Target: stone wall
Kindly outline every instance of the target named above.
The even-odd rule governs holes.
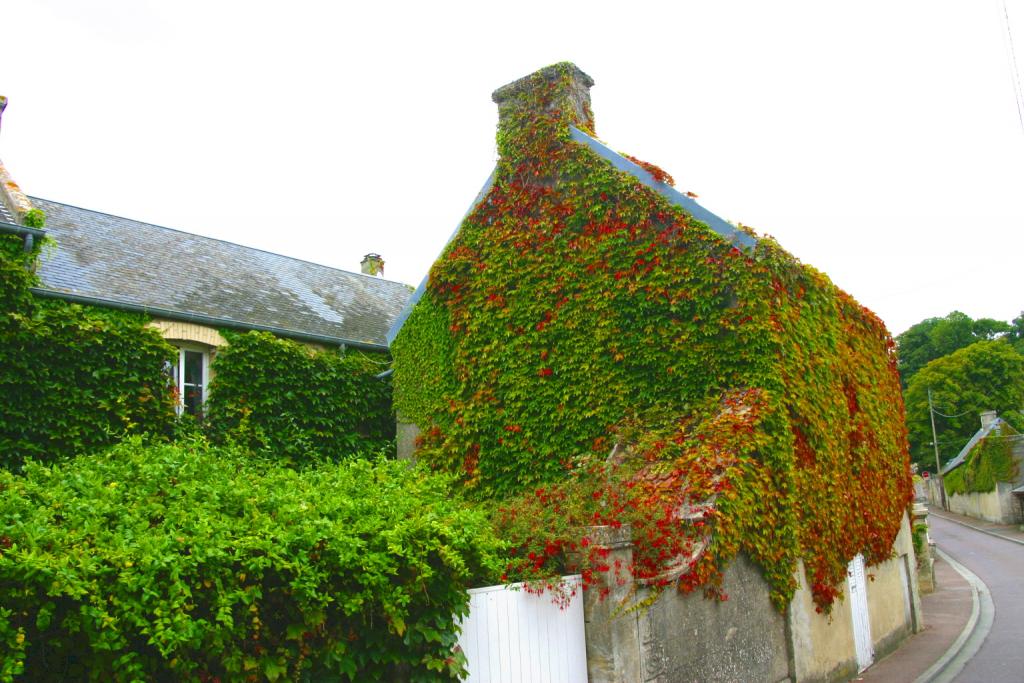
[[[857,673],[849,584],[843,586],[843,599],[836,602],[830,615],[817,613],[802,565],[797,568],[799,588],[785,615],[774,609],[769,598],[769,587],[755,564],[741,554],[725,569],[723,585],[729,599],[725,601],[707,600],[700,593],[684,595],[668,588],[648,606],[624,611],[620,603],[635,605],[653,597],[649,589],[608,578],[609,597],[600,601],[597,590],[588,590],[584,605],[587,634],[588,673],[591,683],[685,683],[689,681],[845,681]],[[893,548],[893,559],[868,569],[867,596],[869,618],[876,660],[896,648],[904,638],[923,628],[909,521],[905,515]],[[594,533],[595,541],[610,550],[609,561],[631,562],[629,527],[616,530],[600,527]]]
[[[893,546],[894,556],[883,564],[866,568],[869,580],[867,590],[871,629],[876,661],[896,649],[901,641],[913,633],[921,631],[924,627],[922,616],[916,568],[916,561],[909,519],[905,514],[901,527]]]
[[[1020,506],[1011,491],[1014,485],[1009,483],[997,482],[995,491],[983,493],[952,494],[948,496],[948,507],[950,511],[963,515],[992,522],[1007,524],[1024,523],[1021,512]]]
[[[701,593],[682,594],[673,589],[667,590],[639,618],[640,647],[643,654],[641,680],[645,683],[673,683],[717,681],[781,681],[789,678],[789,657],[786,634],[786,619],[771,605],[767,585],[757,567],[741,554],[725,570],[723,579],[729,598],[724,601],[705,599]]]
[[[402,415],[398,415],[396,419],[397,458],[401,460],[413,460],[416,447],[416,440],[420,434],[420,430],[417,425],[405,419]]]
[[[797,570],[798,590],[788,609],[788,621],[792,655],[791,676],[795,681],[821,681],[844,680],[857,672],[857,666],[852,621],[850,615],[849,586],[844,584],[842,599],[835,602],[831,616],[818,613],[806,577],[804,566],[800,563]]]
[[[795,681],[846,681],[857,673],[849,583],[844,583],[842,598],[834,603],[831,615],[817,614],[801,563],[798,572],[800,587],[789,608],[789,624],[793,655],[792,676]],[[905,515],[893,547],[894,557],[884,563],[866,568],[868,579],[866,587],[870,627],[876,661],[896,648],[903,639],[923,628],[916,572],[912,571],[916,564],[908,519]]]

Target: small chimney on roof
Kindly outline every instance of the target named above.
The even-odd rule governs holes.
[[[382,275],[384,268],[384,259],[378,254],[374,253],[366,254],[361,262],[361,272],[364,274],[373,276]]]
[[[561,62],[544,68],[499,88],[493,92],[492,99],[499,107],[499,132],[530,127],[541,121],[549,121],[553,118],[563,125],[573,125],[592,133],[594,125],[590,102],[589,88],[594,84],[593,79],[571,62]]]
[[[981,413],[980,412],[980,417],[982,428],[986,428],[997,420],[997,411],[986,411]]]

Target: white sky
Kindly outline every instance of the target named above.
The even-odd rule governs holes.
[[[228,240],[353,271],[370,250],[385,256],[387,278],[418,284],[496,162],[493,89],[555,61],[572,60],[595,79],[592,98],[599,137],[613,148],[660,165],[718,215],[772,235],[802,260],[818,268],[885,320],[895,335],[923,318],[959,309],[974,317],[1013,318],[1024,309],[1024,125],[1019,121],[1002,0],[759,1],[589,2],[275,2],[211,0],[0,0],[0,93],[10,98],[0,135],[0,158],[27,194]],[[1006,0],[1020,70],[1024,73],[1024,0]]]

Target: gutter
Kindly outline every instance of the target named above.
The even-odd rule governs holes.
[[[17,235],[23,237],[24,247],[24,251],[27,253],[31,252],[34,246],[35,239],[37,238],[41,241],[46,235],[45,230],[16,225],[11,223],[0,221],[0,233]]]
[[[147,314],[156,317],[230,329],[262,331],[297,340],[335,346],[356,348],[366,350],[388,352],[388,346],[336,337],[303,332],[272,326],[247,323],[202,314],[182,312],[164,308],[131,303],[34,287],[29,290],[35,295],[43,298],[64,300],[69,302]]]

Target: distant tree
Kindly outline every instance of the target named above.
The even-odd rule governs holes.
[[[1024,429],[1024,416],[1019,411],[1024,410],[1024,357],[1006,340],[1000,339],[992,341],[979,341],[929,363],[912,377],[905,398],[908,432],[912,458],[926,469],[934,470],[934,455],[927,394],[930,387],[936,412],[936,426],[942,464],[954,457],[980,426],[979,413],[992,409],[1018,429]]]
[[[993,340],[1008,335],[1013,329],[1012,324],[990,318],[980,318],[973,321],[972,327],[972,331],[976,340]]]
[[[1008,323],[988,318],[973,319],[959,311],[954,311],[942,318],[928,318],[916,324],[903,333],[897,336],[899,369],[903,386],[907,387],[913,375],[931,361],[945,356],[979,341],[992,340],[1010,333],[1013,328]]]
[[[1007,336],[1016,349],[1024,354],[1024,310],[1018,317],[1014,318],[1011,324],[1011,328]]]

